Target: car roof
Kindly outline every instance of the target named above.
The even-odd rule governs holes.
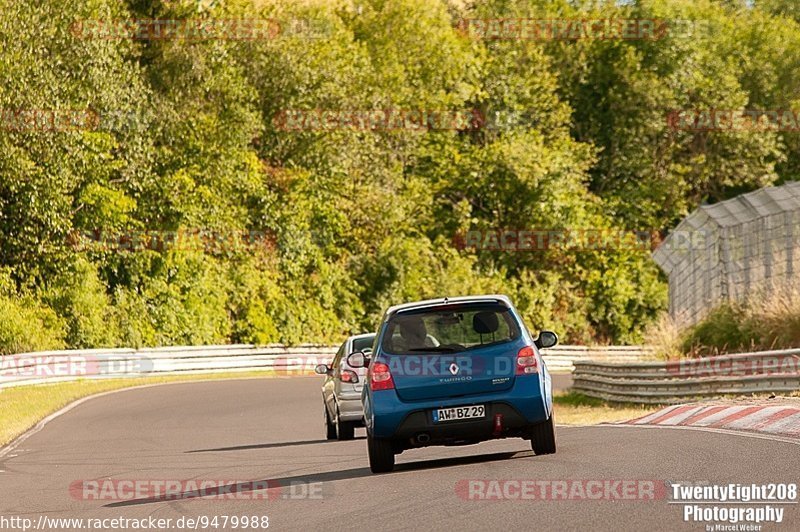
[[[348,337],[347,341],[352,341],[376,336],[376,333],[362,333],[364,334],[355,335]]]
[[[427,307],[432,307],[445,305],[453,303],[463,303],[500,302],[512,308],[511,300],[506,296],[501,294],[494,294],[492,295],[487,295],[448,297],[407,303],[390,307],[386,312],[387,317],[395,313],[400,312]]]

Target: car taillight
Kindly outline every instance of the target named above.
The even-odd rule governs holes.
[[[517,355],[516,371],[516,375],[534,374],[538,373],[538,361],[532,347],[526,346],[519,351]]]
[[[354,372],[350,370],[342,370],[340,374],[340,381],[348,383],[359,383],[358,375]]]
[[[373,362],[370,366],[370,387],[371,391],[394,389],[394,383],[387,364],[379,362]]]

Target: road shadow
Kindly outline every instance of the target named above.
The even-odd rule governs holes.
[[[318,440],[313,440],[289,442],[281,442],[260,444],[256,444],[228,447],[184,451],[186,453],[219,452],[235,451],[255,449],[265,449],[289,447],[320,444],[337,442],[341,440],[332,440],[320,439]],[[362,440],[366,439],[366,436],[354,437],[353,440]]]
[[[115,508],[209,497],[240,496],[249,492],[269,490],[272,494],[264,499],[280,499],[280,490],[284,487],[289,487],[296,484],[306,484],[321,483],[355,479],[375,476],[368,467],[342,470],[251,481],[217,486],[199,490],[165,494],[161,496],[135,499],[110,503],[105,505],[106,508]],[[405,472],[475,464],[528,457],[532,455],[532,451],[521,451],[517,452],[501,452],[488,454],[429,460],[417,462],[397,464],[394,473],[380,475],[385,476]]]

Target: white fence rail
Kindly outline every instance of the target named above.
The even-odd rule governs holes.
[[[283,376],[310,375],[317,364],[330,363],[338,347],[311,345],[288,347],[280,345],[257,346],[251,345],[220,345],[216,346],[193,346],[140,349],[99,349],[54,351],[18,354],[0,357],[0,388],[34,384],[41,384],[83,379],[119,378],[198,373],[219,373],[249,371],[264,371]],[[649,358],[651,352],[650,348],[631,346],[586,347],[582,346],[559,346],[542,351],[549,370],[556,372],[568,372],[573,370],[575,361],[634,362]]]
[[[573,372],[573,389],[587,395],[613,401],[670,404],[701,397],[764,392],[788,392],[800,390],[800,349],[743,354],[670,362],[652,362],[652,348],[629,346],[586,347],[564,345],[542,351],[549,370],[556,372]],[[224,373],[248,371],[261,371],[280,376],[310,375],[317,364],[330,363],[336,351],[336,347],[316,345],[285,346],[221,345],[155,348],[149,349],[107,349],[36,352],[0,357],[0,389],[23,385],[52,383],[74,380],[204,373]]]

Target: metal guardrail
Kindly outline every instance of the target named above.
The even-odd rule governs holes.
[[[611,401],[662,404],[673,404],[704,397],[774,392],[791,392],[800,390],[800,349],[791,349],[662,362],[638,362],[617,364],[594,361],[576,361],[573,376],[573,389],[586,395]]]
[[[278,345],[260,346],[241,344],[235,345],[169,347],[140,349],[105,349],[71,350],[26,353],[0,357],[0,389],[23,385],[53,383],[73,380],[206,373],[217,373],[247,371],[263,371],[282,376],[310,375],[317,364],[330,363],[338,347],[315,345],[301,345],[293,347]],[[543,350],[543,356],[549,369],[555,372],[568,372],[573,370],[575,361],[598,360],[613,362],[635,362],[651,356],[651,349],[646,347],[626,346],[591,347],[566,345]]]
[[[575,368],[575,362],[582,361],[598,361],[610,363],[623,363],[644,361],[653,358],[655,348],[647,346],[584,346],[560,345],[553,348],[542,350],[542,354],[548,369],[554,372],[572,372]]]

